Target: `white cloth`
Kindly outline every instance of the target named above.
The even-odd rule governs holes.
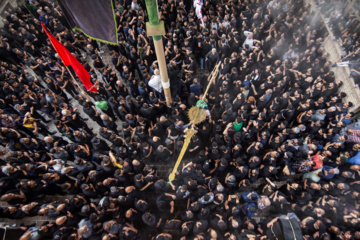
[[[195,8],[196,16],[197,14],[198,19],[200,19],[202,24],[205,25],[203,20],[202,11],[201,11],[203,3],[199,0],[195,0],[193,4]]]
[[[162,91],[161,76],[159,75],[154,74],[148,83],[148,85],[156,91],[161,93]]]
[[[345,61],[345,62],[336,63],[337,67],[348,67],[350,62],[349,61]]]

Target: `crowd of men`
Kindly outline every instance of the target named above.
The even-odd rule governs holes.
[[[347,14],[343,13],[349,6],[347,1],[336,1],[326,2],[322,0],[318,0],[319,8],[326,18],[326,21],[332,30],[336,38],[339,42],[343,50],[343,54],[337,62],[337,66],[341,66],[350,67],[350,77],[353,78],[355,84],[357,89],[359,87],[360,79],[360,62],[359,64],[360,56],[360,43],[358,34],[356,30],[360,23],[359,17],[356,14],[357,5],[353,5],[352,9],[354,9]]]
[[[351,127],[353,103],[345,101],[346,93],[338,91],[342,83],[335,77],[322,45],[325,29],[310,25],[313,14],[303,0],[253,0],[203,1],[202,20],[198,19],[192,2],[181,0],[158,1],[160,17],[166,24],[166,34],[163,38],[173,101],[171,108],[166,107],[152,39],[146,36],[145,23],[147,19],[144,1],[138,0],[115,1],[115,10],[120,40],[119,46],[109,45],[107,50],[111,55],[111,63],[103,63],[104,53],[97,42],[70,30],[59,6],[52,0],[27,0],[15,10],[7,10],[0,36],[0,125],[0,197],[10,205],[0,209],[2,218],[19,219],[29,216],[45,216],[53,221],[45,222],[40,226],[20,226],[21,240],[56,239],[163,239],[302,239],[360,239],[360,130]],[[179,168],[174,181],[168,182],[167,176],[160,176],[154,164],[174,162],[181,150],[189,123],[187,112],[199,99],[207,86],[209,73],[220,60],[220,73],[206,98],[208,114],[207,119],[195,127],[196,135],[192,138],[185,156],[186,163]],[[73,53],[90,73],[97,93],[86,92],[72,80],[51,45],[41,27],[41,22]],[[46,196],[57,194],[69,196],[65,201],[46,201]],[[56,131],[50,132],[49,124],[56,125]],[[351,35],[355,43],[359,38],[355,33]]]

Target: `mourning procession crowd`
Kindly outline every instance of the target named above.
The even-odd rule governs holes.
[[[9,204],[0,209],[0,217],[21,221],[24,217],[45,216],[50,220],[40,225],[21,225],[16,232],[21,240],[60,239],[114,240],[119,239],[154,239],[158,240],[181,239],[327,239],[360,239],[360,130],[351,123],[355,113],[348,111],[354,104],[345,100],[346,93],[339,91],[342,81],[335,78],[331,63],[322,45],[327,33],[322,24],[312,22],[314,14],[303,0],[203,0],[201,20],[197,17],[193,2],[188,0],[158,0],[159,13],[166,26],[166,34],[163,38],[173,103],[170,108],[166,105],[152,38],[146,35],[146,9],[144,0],[127,0],[114,2],[120,45],[107,45],[104,54],[99,43],[71,30],[55,0],[27,0],[14,10],[7,8],[0,34],[0,121],[0,200]],[[157,166],[169,166],[170,172],[181,150],[189,123],[188,110],[201,98],[208,83],[208,75],[220,61],[219,74],[206,97],[208,117],[195,127],[196,133],[192,139],[174,180],[168,183],[168,174],[158,174]],[[327,12],[332,26],[341,31],[337,35],[354,69],[358,59],[359,37],[355,30],[356,20],[323,1],[317,1]],[[84,66],[90,74],[97,93],[88,92],[73,81],[41,27],[41,22]],[[49,195],[66,195],[66,200],[47,200]],[[56,125],[56,132],[49,129],[50,124]],[[111,61],[103,63],[109,52]]]

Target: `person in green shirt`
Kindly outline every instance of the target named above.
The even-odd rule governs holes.
[[[97,101],[96,100],[95,105],[101,109],[101,110],[106,111],[109,109],[109,105],[107,101]]]
[[[117,3],[117,8],[116,8],[119,12],[121,15],[124,11],[124,7],[123,7],[121,2]]]
[[[95,96],[95,106],[96,106],[102,110],[102,112],[111,117],[111,118],[115,120],[116,118],[116,117],[113,112],[111,108],[110,107],[108,102],[103,100],[100,96]]]
[[[24,5],[29,11],[33,16],[38,16],[37,14],[37,10],[39,9],[35,4],[27,0],[25,2],[24,0]]]
[[[243,125],[243,118],[242,120],[241,116],[237,116],[234,123],[233,128],[234,126],[234,132],[240,131]]]
[[[308,172],[303,175],[303,180],[307,179],[306,178],[310,179],[315,182],[319,182],[321,179],[321,177],[319,176],[322,171],[322,168]]]

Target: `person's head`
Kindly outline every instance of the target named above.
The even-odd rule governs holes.
[[[335,175],[340,173],[339,169],[337,168],[333,168],[328,171],[332,174],[336,174]]]
[[[145,212],[143,216],[144,218],[147,222],[151,222],[153,218],[150,212]]]
[[[62,217],[58,217],[55,222],[57,224],[55,225],[61,226],[66,222],[67,218],[67,216],[60,216]]]
[[[353,239],[353,237],[351,233],[351,231],[346,231],[343,235],[345,240],[349,240]]]
[[[350,186],[348,184],[344,183],[338,183],[337,186],[338,189],[348,191],[350,190]]]
[[[6,165],[6,166],[3,167],[2,170],[3,173],[8,176],[12,173],[14,172],[14,168],[11,166]]]
[[[320,190],[321,188],[321,184],[320,184],[313,182],[309,185],[311,186],[309,187],[315,190]]]
[[[38,9],[37,12],[40,16],[43,16],[44,14],[44,12],[40,9]]]
[[[210,196],[207,194],[206,194],[203,199],[205,200],[203,201],[207,201],[206,202],[210,200]]]
[[[213,55],[215,55],[217,51],[215,47],[214,48],[213,47],[211,51]]]
[[[258,198],[256,193],[254,191],[252,194],[251,192],[250,198],[252,201],[256,201]]]
[[[193,212],[189,210],[186,211],[186,216],[188,219],[192,219],[194,216]]]
[[[218,223],[218,226],[221,231],[225,231],[227,227],[227,224],[222,220],[221,219]]]

